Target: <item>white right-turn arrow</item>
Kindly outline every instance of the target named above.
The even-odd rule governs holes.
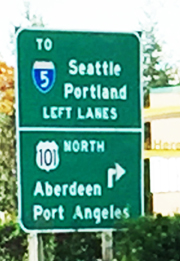
[[[126,172],[126,170],[121,167],[118,163],[115,163],[115,169],[112,168],[108,169],[108,173],[107,176],[108,174],[107,187],[109,188],[113,188],[114,186],[114,181],[118,181]]]

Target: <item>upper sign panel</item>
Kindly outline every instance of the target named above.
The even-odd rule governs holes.
[[[140,83],[140,44],[138,35],[129,33],[103,33],[81,32],[71,32],[40,30],[24,30],[19,33],[17,40],[18,64],[18,91],[19,127],[107,127],[130,128],[141,128],[141,106]]]

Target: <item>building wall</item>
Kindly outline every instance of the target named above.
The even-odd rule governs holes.
[[[153,195],[153,213],[161,213],[164,215],[172,215],[175,213],[180,213],[180,157],[173,157],[175,151],[180,151],[180,111],[178,116],[175,118],[164,115],[162,119],[153,119],[150,124],[151,128],[151,148],[153,152],[160,151],[166,151],[166,157],[156,156],[152,156],[150,159],[150,190]],[[150,94],[150,108],[166,108],[171,107],[180,106],[180,87],[164,87],[158,88],[152,90]]]
[[[164,193],[154,193],[153,196],[154,205],[153,210],[156,214],[160,213],[165,216],[169,215],[172,216],[175,214],[179,213],[180,215],[180,192],[168,192]]]
[[[150,95],[150,107],[153,108],[163,107],[174,106],[180,106],[180,87],[178,86],[174,86],[176,87],[167,87],[155,88],[151,90]]]
[[[180,150],[180,118],[169,118],[167,119],[163,119],[153,120],[151,123],[151,147],[152,149],[161,150]]]
[[[159,193],[163,192],[164,193],[176,192],[180,192],[180,158],[176,158],[170,157],[171,158],[155,157],[151,157],[150,160],[150,191],[153,193]]]

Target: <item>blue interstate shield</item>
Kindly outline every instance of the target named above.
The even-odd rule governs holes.
[[[43,93],[45,93],[49,92],[52,88],[54,84],[56,76],[56,72],[54,64],[52,61],[35,61],[33,65],[32,72],[32,76],[34,84],[39,91]]]

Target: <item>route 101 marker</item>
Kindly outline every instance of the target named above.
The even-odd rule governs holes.
[[[17,37],[17,77],[16,81],[17,121],[17,151],[19,198],[19,215],[21,227],[26,231],[47,232],[68,232],[76,230],[85,231],[102,231],[106,229],[113,229],[116,223],[124,218],[137,217],[143,213],[142,190],[142,121],[141,117],[142,101],[140,83],[140,44],[138,35],[134,33],[108,33],[53,31],[47,30],[21,30]]]

